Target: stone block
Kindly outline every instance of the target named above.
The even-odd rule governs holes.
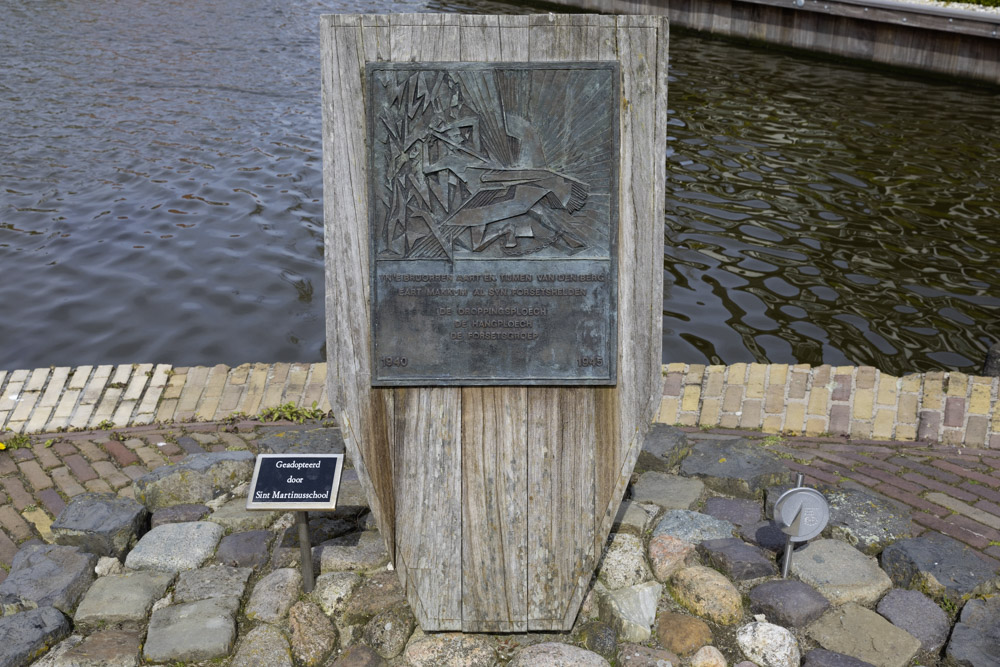
[[[143,632],[117,629],[106,629],[88,636],[64,653],[62,657],[51,667],[137,667],[140,663]]]
[[[134,482],[135,498],[152,511],[173,505],[205,503],[229,492],[238,485],[251,479],[255,456],[248,451],[222,452],[189,455],[176,465],[159,467]]]
[[[867,555],[876,555],[891,543],[910,537],[913,533],[912,513],[899,505],[891,503],[880,497],[858,489],[840,488],[823,491],[830,508],[830,518],[823,535],[846,541]]]
[[[264,565],[269,559],[269,547],[275,536],[268,530],[254,530],[245,532],[236,533],[223,537],[219,544],[215,557],[216,561],[224,565],[243,568],[254,568]]]
[[[72,614],[78,602],[94,580],[94,569],[98,561],[98,556],[71,546],[33,544],[24,547],[16,554],[7,577],[0,585],[0,598],[5,608],[12,604],[23,609],[51,606],[66,614]]]
[[[907,631],[921,642],[921,651],[938,652],[946,640],[951,628],[951,623],[942,609],[928,597],[917,591],[902,589],[893,589],[880,600],[876,608],[877,612],[895,625]]]
[[[620,506],[612,525],[612,531],[642,536],[657,509],[651,505],[645,505],[631,501],[624,501]]]
[[[648,547],[648,554],[654,577],[660,582],[666,581],[678,570],[693,564],[697,560],[695,545],[671,535],[659,535],[651,538]]]
[[[1000,665],[1000,596],[988,599],[976,599],[968,601],[963,609],[958,622],[954,628],[946,650],[946,659],[952,664],[974,667]]]
[[[589,650],[567,644],[555,642],[546,642],[526,647],[520,650],[509,664],[509,667],[539,667],[563,665],[573,665],[577,667],[608,667],[609,663],[601,656]]]
[[[360,625],[367,623],[374,615],[386,608],[405,602],[405,594],[399,582],[395,572],[383,571],[370,576],[360,585],[356,588],[343,608],[342,620],[345,624]]]
[[[912,588],[921,590],[936,598],[947,598],[957,603],[971,596],[993,593],[1000,585],[1000,577],[995,570],[988,566],[966,546],[951,538],[934,532],[929,532],[921,536],[896,542],[885,549],[881,556],[882,567],[896,585],[902,588]]]
[[[814,587],[835,606],[851,602],[862,604],[873,604],[892,587],[892,582],[874,560],[846,543],[838,540],[822,539],[810,543],[804,548],[793,553],[791,572],[805,583]]]
[[[757,501],[745,499],[735,499],[719,497],[712,497],[705,502],[703,513],[731,523],[738,527],[755,524],[762,519],[762,511],[761,504]]]
[[[598,597],[599,619],[615,628],[621,641],[634,642],[645,642],[651,635],[651,626],[655,619],[658,600],[663,588],[660,583],[649,582],[605,592]]]
[[[121,559],[144,532],[149,515],[145,507],[133,500],[106,493],[86,493],[74,497],[53,522],[51,528],[56,544],[79,546],[82,550],[102,556],[109,556]]]
[[[258,667],[266,665],[268,667],[293,667],[292,659],[288,641],[279,629],[267,624],[261,624],[253,629],[243,638],[231,663],[231,667]]]
[[[302,584],[301,574],[298,570],[290,568],[283,568],[274,571],[262,578],[256,585],[246,606],[245,615],[250,621],[261,621],[269,623],[277,623],[284,619],[290,608],[297,598]]]
[[[224,532],[222,527],[211,522],[199,521],[198,522],[176,523],[161,525],[147,533],[126,557],[125,566],[131,569],[173,572],[195,569],[211,558]]]
[[[695,653],[690,659],[690,667],[727,667],[728,663],[720,650],[713,646],[704,646]]]
[[[311,594],[311,598],[319,604],[325,614],[332,617],[338,614],[344,607],[347,601],[362,581],[360,576],[352,572],[332,572],[321,575],[316,579],[314,589]]]
[[[655,504],[664,509],[690,509],[699,500],[704,489],[704,484],[698,480],[655,471],[649,471],[641,474],[632,488],[632,502]]]
[[[52,646],[69,635],[70,627],[68,619],[58,610],[51,606],[43,606],[39,608],[0,618],[0,664],[4,667],[20,667],[29,664]]]
[[[293,605],[289,612],[289,625],[291,640],[292,653],[298,663],[306,667],[316,667],[337,647],[338,637],[337,629],[317,605],[308,601],[299,601]],[[415,618],[408,625],[405,638],[399,643],[398,652],[403,650],[407,638],[415,625]],[[403,623],[397,619],[396,622]]]
[[[687,614],[665,611],[656,618],[657,630],[657,638],[661,646],[671,652],[683,657],[691,655],[704,645],[712,643],[714,639],[709,625],[699,618]]]
[[[737,642],[743,654],[757,664],[766,665],[770,667],[799,667],[801,658],[797,640],[789,630],[774,624],[763,622],[754,622],[741,627],[737,632]]]
[[[687,510],[668,510],[654,529],[653,536],[670,535],[679,539],[696,545],[705,539],[719,539],[732,537],[735,526],[728,522],[703,514]]]
[[[698,442],[681,464],[680,470],[683,475],[700,479],[710,488],[721,493],[744,498],[762,499],[765,487],[780,484],[791,483],[793,476],[782,460],[759,445],[745,439],[714,441],[709,440]]]
[[[145,627],[151,609],[154,603],[163,596],[167,588],[174,581],[174,575],[170,573],[141,571],[101,577],[90,587],[76,611],[74,618],[74,627],[86,633],[105,626],[119,626],[126,629],[139,630]]]
[[[799,581],[788,579],[770,581],[760,584],[750,591],[749,596],[751,614],[764,614],[769,621],[785,626],[796,627],[803,627],[816,620],[831,607],[829,601],[811,586]]]
[[[741,537],[746,541],[750,543],[773,552],[783,551],[788,537],[783,533],[774,521],[768,520],[759,522],[743,528],[740,532]]]
[[[405,663],[413,667],[438,667],[442,665],[497,665],[496,649],[483,637],[458,633],[436,633],[432,635],[425,635],[418,629],[413,635],[404,652]],[[521,664],[525,667],[538,663],[525,662]],[[596,655],[582,649],[576,649],[587,654]]]
[[[642,539],[633,535],[622,533],[616,533],[611,536],[610,542],[605,550],[597,569],[598,579],[608,588],[613,590],[644,583],[651,579],[652,575],[646,563]]]
[[[178,577],[174,592],[174,601],[178,603],[191,602],[206,599],[231,597],[238,600],[243,597],[248,579],[252,573],[251,568],[236,568],[223,565],[217,565],[181,572]]]
[[[773,558],[766,556],[762,550],[747,544],[738,538],[725,538],[719,539],[702,541],[696,548],[704,563],[720,571],[731,579],[741,581],[776,575],[778,570]]]
[[[371,647],[382,657],[388,659],[394,658],[402,653],[416,626],[416,619],[408,606],[400,605],[383,611],[375,615],[365,626],[363,632],[364,643]]]
[[[671,577],[671,590],[676,600],[691,612],[710,619],[722,625],[730,625],[742,619],[743,613],[741,596],[733,584],[725,577],[714,570],[701,566],[693,566],[679,571]]]
[[[205,504],[179,504],[157,510],[152,514],[150,527],[155,528],[158,526],[170,523],[183,523],[203,520],[210,513],[210,509]]]
[[[590,621],[574,629],[575,643],[610,660],[614,659],[618,652],[618,644],[617,631],[606,623],[599,621]]]
[[[643,447],[636,464],[635,473],[641,473],[650,470],[654,471],[667,472],[677,465],[690,452],[691,446],[686,433],[680,429],[661,423],[652,425],[643,442]]]
[[[668,663],[672,666],[680,664],[680,657],[666,650],[651,648],[637,644],[625,643],[620,646],[618,654],[618,667],[665,667]]]
[[[205,661],[228,657],[233,647],[236,636],[235,609],[219,599],[209,599],[161,608],[152,614],[143,651],[145,660],[151,662]]]
[[[893,625],[878,614],[855,603],[849,603],[829,611],[807,628],[807,635],[824,648],[869,662],[877,667],[905,667],[920,649],[920,642],[906,631]]]
[[[871,663],[844,654],[826,650],[827,649],[813,649],[805,655],[802,667],[873,667]]]
[[[229,533],[265,529],[269,527],[280,515],[278,511],[255,510],[251,511],[246,509],[246,498],[236,498],[228,502],[208,516],[205,520],[221,525]]]
[[[321,572],[352,570],[356,571],[372,570],[384,566],[388,561],[388,555],[382,535],[376,531],[364,531],[335,538],[313,548],[312,552],[313,562],[318,563]]]
[[[257,445],[262,453],[345,453],[345,445],[339,428],[323,427],[294,427],[292,428],[282,428],[259,439]]]

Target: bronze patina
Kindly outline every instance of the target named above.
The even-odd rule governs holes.
[[[616,383],[617,331],[618,140],[619,68],[618,62],[545,63],[369,63],[366,69],[368,102],[370,264],[371,268],[373,386]]]

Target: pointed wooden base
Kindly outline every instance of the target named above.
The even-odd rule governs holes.
[[[475,16],[421,14],[381,16],[324,16],[322,22],[323,94],[329,387],[346,443],[410,602],[423,629],[494,633],[571,629],[661,393],[662,265],[668,30],[664,17],[567,15]],[[611,387],[481,387],[373,388],[370,384],[369,262],[363,74],[366,61],[550,61],[615,59],[621,61],[619,204],[618,385]]]

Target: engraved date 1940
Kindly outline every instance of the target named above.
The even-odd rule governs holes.
[[[381,358],[381,362],[383,366],[388,368],[395,367],[406,367],[408,364],[408,360],[406,357],[398,356],[395,357],[391,356],[386,356]]]

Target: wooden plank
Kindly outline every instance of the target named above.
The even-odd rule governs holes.
[[[652,420],[660,395],[661,321],[659,317],[649,315],[661,311],[662,298],[659,259],[662,246],[665,163],[659,157],[665,152],[668,32],[663,18],[622,16],[618,18],[615,40],[622,72],[622,102],[619,221],[619,383],[613,392],[598,392],[595,398],[598,434],[595,455],[596,480],[595,553],[600,553],[627,485],[647,429]]]
[[[528,594],[528,629],[533,631],[566,630],[566,615],[575,616],[579,603],[572,604],[582,593],[592,575],[596,561],[594,557],[594,438],[594,392],[591,388],[528,388]]]
[[[394,470],[396,497],[408,499],[396,508],[396,552],[399,556],[399,571],[408,599],[423,627],[441,630],[460,630],[462,622],[462,587],[456,584],[462,581],[462,519],[461,486],[462,457],[461,426],[461,388],[413,388],[396,391],[395,413]],[[455,13],[388,16],[389,60],[398,62],[415,61],[439,62],[461,60],[460,16]]]
[[[396,443],[394,468],[396,497],[406,501],[397,505],[396,524],[396,553],[400,569],[405,573],[407,598],[422,627],[444,630],[460,630],[462,618],[462,543],[461,480],[462,462],[461,391],[453,388],[409,388],[394,390]]]
[[[530,59],[529,40],[531,18],[527,15],[499,16],[501,59],[514,62],[521,61],[526,61]]]
[[[391,392],[370,388],[369,311],[367,198],[364,123],[364,95],[361,75],[365,61],[383,55],[377,28],[362,34],[358,16],[324,16],[321,27],[323,110],[325,247],[327,260],[326,279],[327,336],[331,360],[328,367],[329,392],[345,442],[391,557],[394,557],[394,488],[392,479],[390,429],[393,414]]]
[[[462,399],[462,526],[463,569],[462,573],[463,617],[462,630],[466,632],[525,632],[528,628],[527,594],[528,566],[527,481],[528,469],[527,428],[524,418],[527,410],[527,390],[523,387],[476,387],[464,389]]]
[[[528,392],[522,387],[470,387],[462,390],[462,477],[463,482],[462,525],[462,630],[466,632],[523,632],[527,630],[527,429],[524,420]],[[463,61],[527,60],[527,52],[516,54],[511,44],[505,53],[501,41],[500,16],[461,16],[460,50]]]

